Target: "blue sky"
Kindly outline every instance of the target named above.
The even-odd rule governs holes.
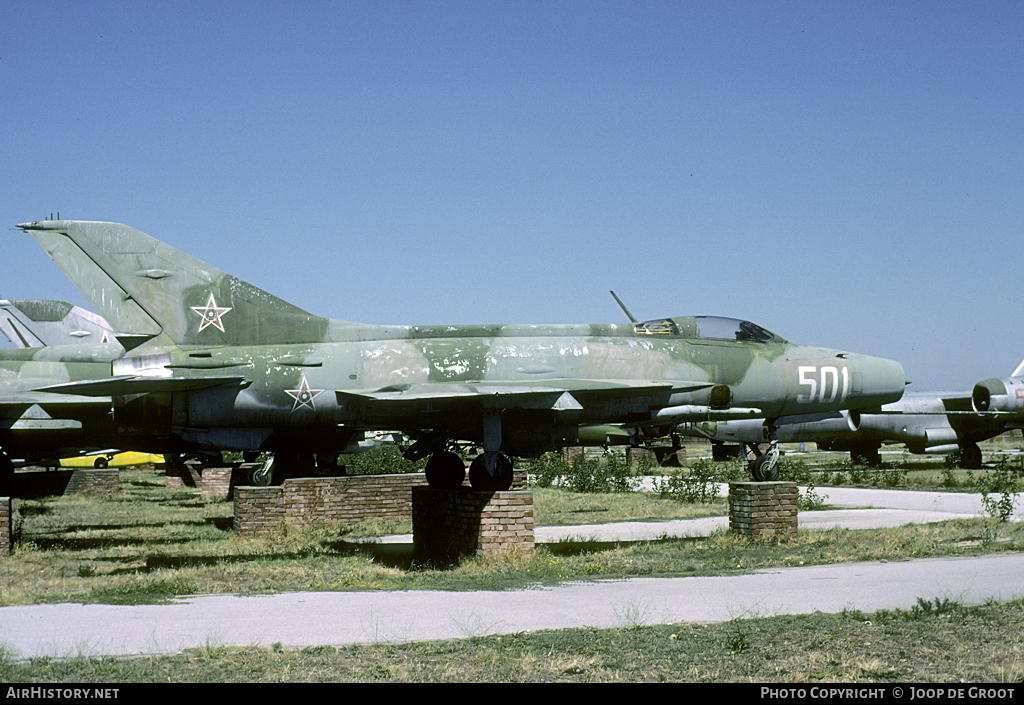
[[[8,226],[53,215],[127,223],[319,315],[370,323],[625,322],[608,290],[614,289],[638,318],[705,313],[750,319],[791,340],[889,357],[901,361],[915,389],[961,389],[985,378],[1008,375],[1024,357],[1021,232],[1024,194],[1024,2],[599,2],[489,2],[126,2],[7,0],[0,7],[0,152],[4,168],[0,214]],[[89,306],[29,236],[5,227],[0,238],[0,296],[54,298]]]

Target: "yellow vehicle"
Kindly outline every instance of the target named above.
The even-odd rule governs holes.
[[[164,456],[137,452],[123,452],[117,453],[111,452],[109,453],[95,454],[63,459],[59,462],[62,467],[76,468],[87,467],[101,468],[114,467],[123,467],[144,464],[158,464],[164,462]]]

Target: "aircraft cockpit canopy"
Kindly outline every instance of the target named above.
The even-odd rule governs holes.
[[[683,317],[650,320],[635,324],[634,329],[637,335],[693,339],[727,340],[760,343],[766,343],[772,341],[785,342],[773,333],[751,322],[735,319],[710,316],[687,316]]]

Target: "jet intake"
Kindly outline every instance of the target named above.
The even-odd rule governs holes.
[[[1011,412],[1024,410],[1024,378],[1013,378],[991,379],[983,381],[975,385],[972,394],[972,406],[976,412]]]
[[[848,425],[851,431],[859,431],[868,435],[873,431],[885,432],[887,433],[893,430],[893,419],[898,418],[892,415],[867,412],[859,410],[850,410],[847,415],[848,417]]]
[[[850,409],[847,415],[848,426],[850,430],[855,432],[859,429],[862,421],[862,416],[860,410]]]

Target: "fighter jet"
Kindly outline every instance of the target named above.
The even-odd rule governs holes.
[[[357,432],[396,429],[416,440],[405,455],[413,459],[430,456],[425,472],[432,487],[458,487],[466,477],[463,461],[451,449],[453,443],[468,442],[484,449],[469,467],[470,484],[480,490],[507,489],[513,477],[509,455],[527,457],[576,443],[580,425],[617,424],[629,427],[671,427],[684,422],[714,419],[764,418],[868,408],[899,400],[906,381],[898,362],[848,352],[794,344],[751,322],[713,317],[679,316],[625,324],[526,325],[522,324],[402,326],[362,324],[318,317],[126,225],[111,223],[58,220],[22,224],[115,329],[133,334],[126,356],[113,360],[108,378],[39,386],[44,392],[113,397],[113,419],[124,431],[166,435],[200,447],[271,451],[287,471],[305,468],[310,454],[336,454]],[[778,444],[762,464],[761,476],[770,478]]]
[[[63,301],[31,299],[23,300],[12,300],[0,299],[0,331],[18,348],[29,348],[59,345],[72,345],[84,343],[98,343],[103,344],[116,342],[115,332],[101,317],[91,312]]]
[[[1024,360],[1009,377],[984,380],[969,390],[950,392],[906,392],[901,400],[873,409],[835,411],[800,417],[784,417],[777,420],[779,442],[814,442],[823,450],[848,451],[855,462],[878,466],[882,444],[903,444],[913,454],[945,454],[961,451],[961,466],[974,469],[982,467],[982,453],[977,443],[1015,428],[1024,428]],[[683,430],[688,434],[706,436],[720,447],[724,443],[752,446],[768,441],[762,419],[744,419],[692,424]]]
[[[111,417],[111,399],[102,397],[59,394],[36,391],[38,387],[76,380],[93,380],[110,375],[111,360],[124,354],[124,349],[115,342],[0,350],[0,494],[6,491],[13,476],[15,464],[55,464],[61,458],[116,446],[118,434]]]

